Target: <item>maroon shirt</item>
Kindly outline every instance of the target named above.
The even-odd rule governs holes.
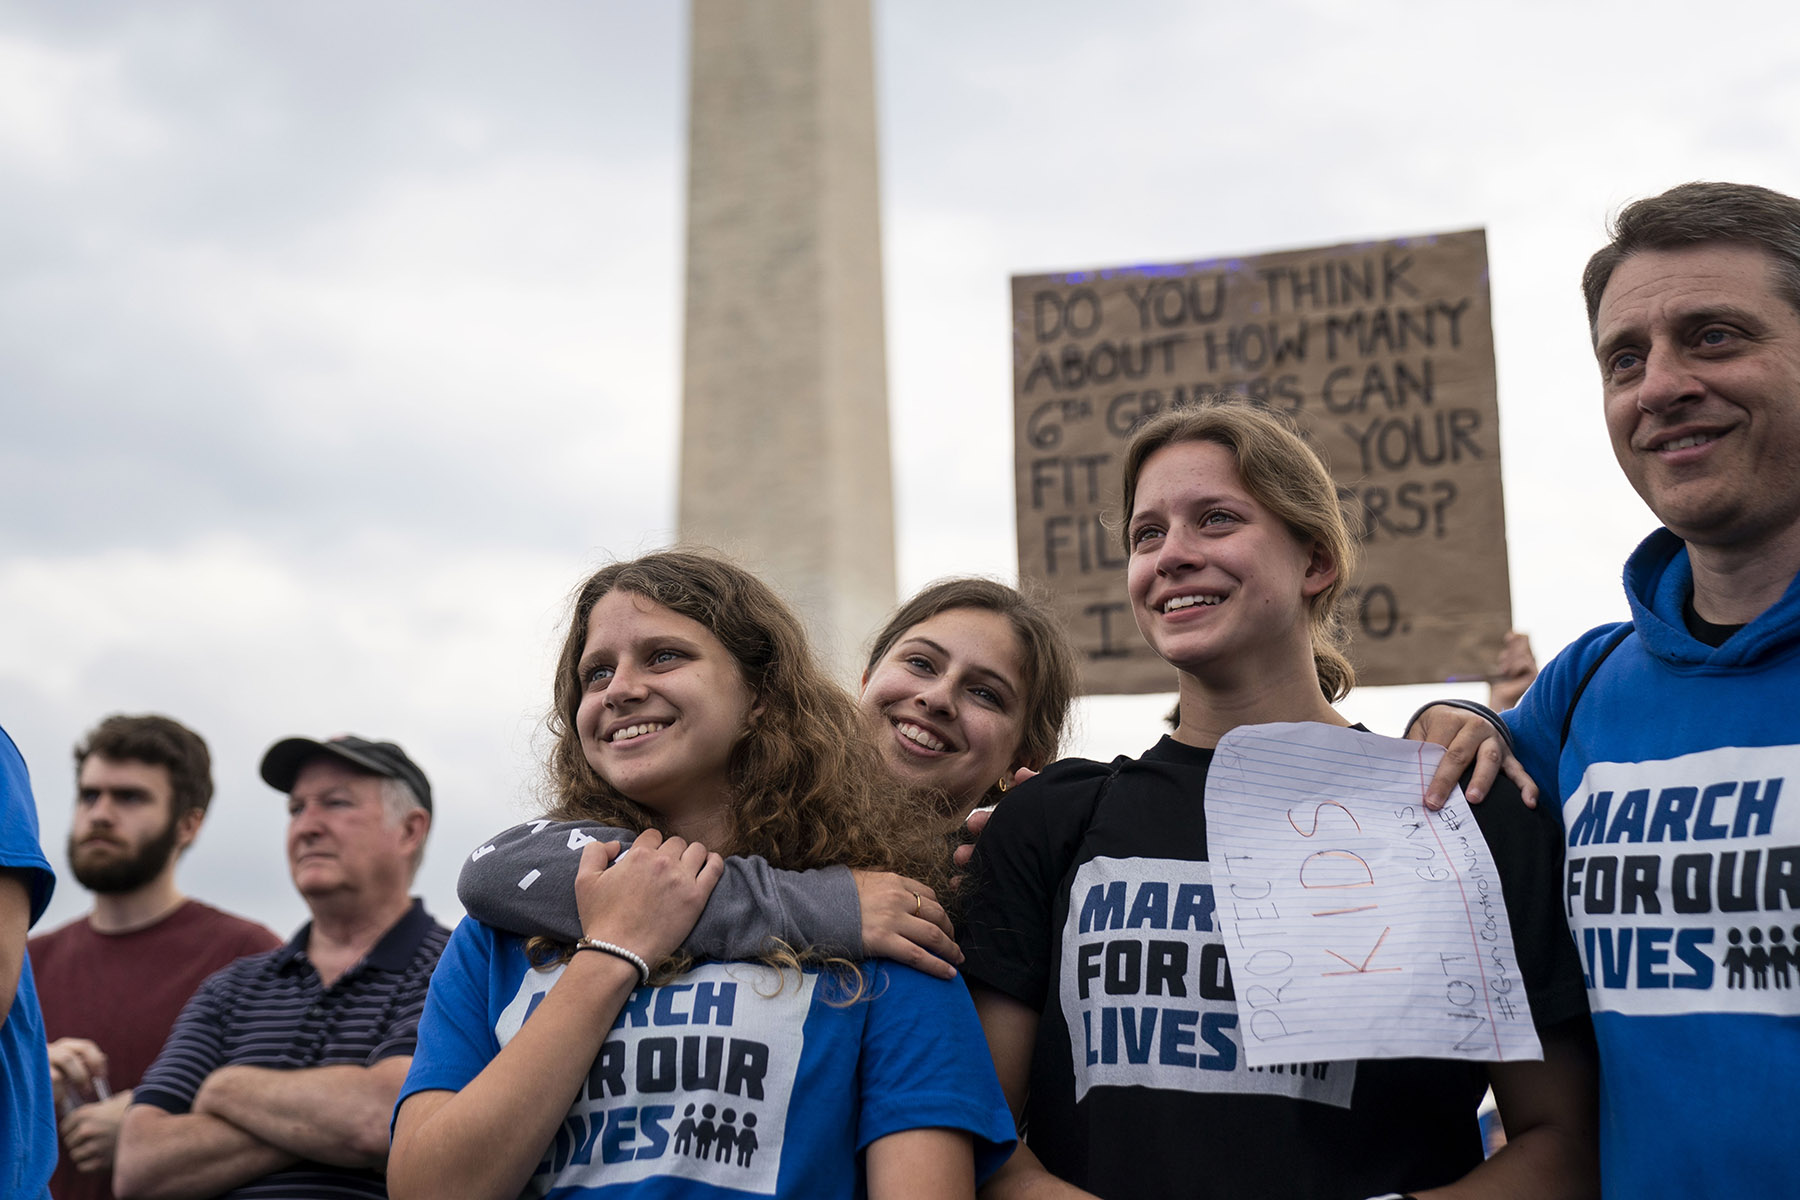
[[[136,1086],[157,1055],[188,998],[209,975],[241,957],[279,947],[283,941],[265,927],[190,899],[154,925],[123,934],[97,933],[86,916],[27,942],[48,1040],[77,1036],[97,1043],[108,1058],[108,1081],[114,1094]],[[82,1175],[62,1159],[50,1184],[54,1200],[113,1200],[109,1172]]]

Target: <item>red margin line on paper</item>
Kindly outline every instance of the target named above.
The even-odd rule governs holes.
[[[1431,819],[1438,815],[1427,810],[1427,822],[1457,882],[1463,904],[1482,985],[1482,992],[1494,1038],[1497,1061],[1507,1061],[1498,1036],[1498,1024],[1495,1018],[1478,937],[1475,930],[1463,878],[1444,844],[1435,823]],[[1420,798],[1422,808],[1427,782],[1423,767],[1423,755],[1424,743],[1416,743],[1416,754],[1419,768]],[[1473,823],[1472,812],[1469,820]]]

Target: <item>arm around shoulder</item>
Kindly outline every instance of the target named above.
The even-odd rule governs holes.
[[[1595,674],[1633,632],[1629,621],[1592,628],[1554,656],[1516,706],[1502,715],[1512,735],[1523,767],[1541,784],[1553,802],[1560,802],[1565,791],[1557,773],[1565,738],[1564,730],[1581,696],[1594,682]]]
[[[494,928],[523,937],[547,936],[571,943],[583,936],[574,889],[583,850],[592,842],[618,841],[628,847],[634,838],[629,832],[590,821],[536,821],[512,826],[484,842],[465,858],[457,882],[457,897],[471,917]]]
[[[799,949],[812,948],[856,958],[862,957],[863,935],[857,886],[849,869],[838,866],[806,871],[778,870],[761,857],[743,856],[724,859],[724,873],[691,933],[683,942],[683,950],[697,957],[747,960],[768,952],[770,939],[779,939]]]
[[[766,953],[770,939],[780,939],[799,948],[817,948],[861,958],[862,932],[857,887],[848,870],[838,867],[809,871],[777,870],[757,856],[726,858],[723,876],[682,949],[696,958],[747,959]],[[628,850],[635,836],[629,831],[590,821],[534,821],[514,826],[486,841],[466,858],[458,878],[458,897],[472,918],[518,936],[548,936],[571,943],[583,936],[573,888],[583,849],[591,842],[620,841]]]

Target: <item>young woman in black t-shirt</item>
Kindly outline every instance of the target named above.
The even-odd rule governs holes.
[[[964,943],[969,977],[1002,1084],[1028,1139],[982,1196],[1362,1197],[1422,1188],[1420,1195],[1574,1197],[1595,1193],[1593,1070],[1580,974],[1554,896],[1554,822],[1515,803],[1483,805],[1482,827],[1494,848],[1547,1061],[1492,1066],[1426,1059],[1302,1064],[1260,1070],[1243,1065],[1234,992],[1212,916],[1211,872],[1206,856],[1204,786],[1213,746],[1239,725],[1305,721],[1348,726],[1332,706],[1354,682],[1335,608],[1356,558],[1331,477],[1287,421],[1247,403],[1223,400],[1157,417],[1135,435],[1125,457],[1123,491],[1130,608],[1147,642],[1180,673],[1178,730],[1139,760],[1057,763],[1000,807],[978,847]],[[1190,944],[1139,940],[1124,923],[1118,947],[1093,945],[1094,896],[1188,896]],[[1513,1142],[1483,1164],[1476,1129],[1475,1104],[1491,1078]],[[1130,987],[1131,964],[1160,957],[1161,977]]]

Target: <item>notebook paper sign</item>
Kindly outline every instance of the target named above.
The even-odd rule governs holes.
[[[1311,722],[1240,727],[1221,739],[1208,775],[1206,802],[1208,849],[1218,893],[1217,908],[1237,997],[1245,1059],[1252,1067],[1317,1060],[1410,1057],[1503,1061],[1541,1058],[1493,859],[1460,788],[1440,812],[1428,813],[1421,798],[1443,749]]]

